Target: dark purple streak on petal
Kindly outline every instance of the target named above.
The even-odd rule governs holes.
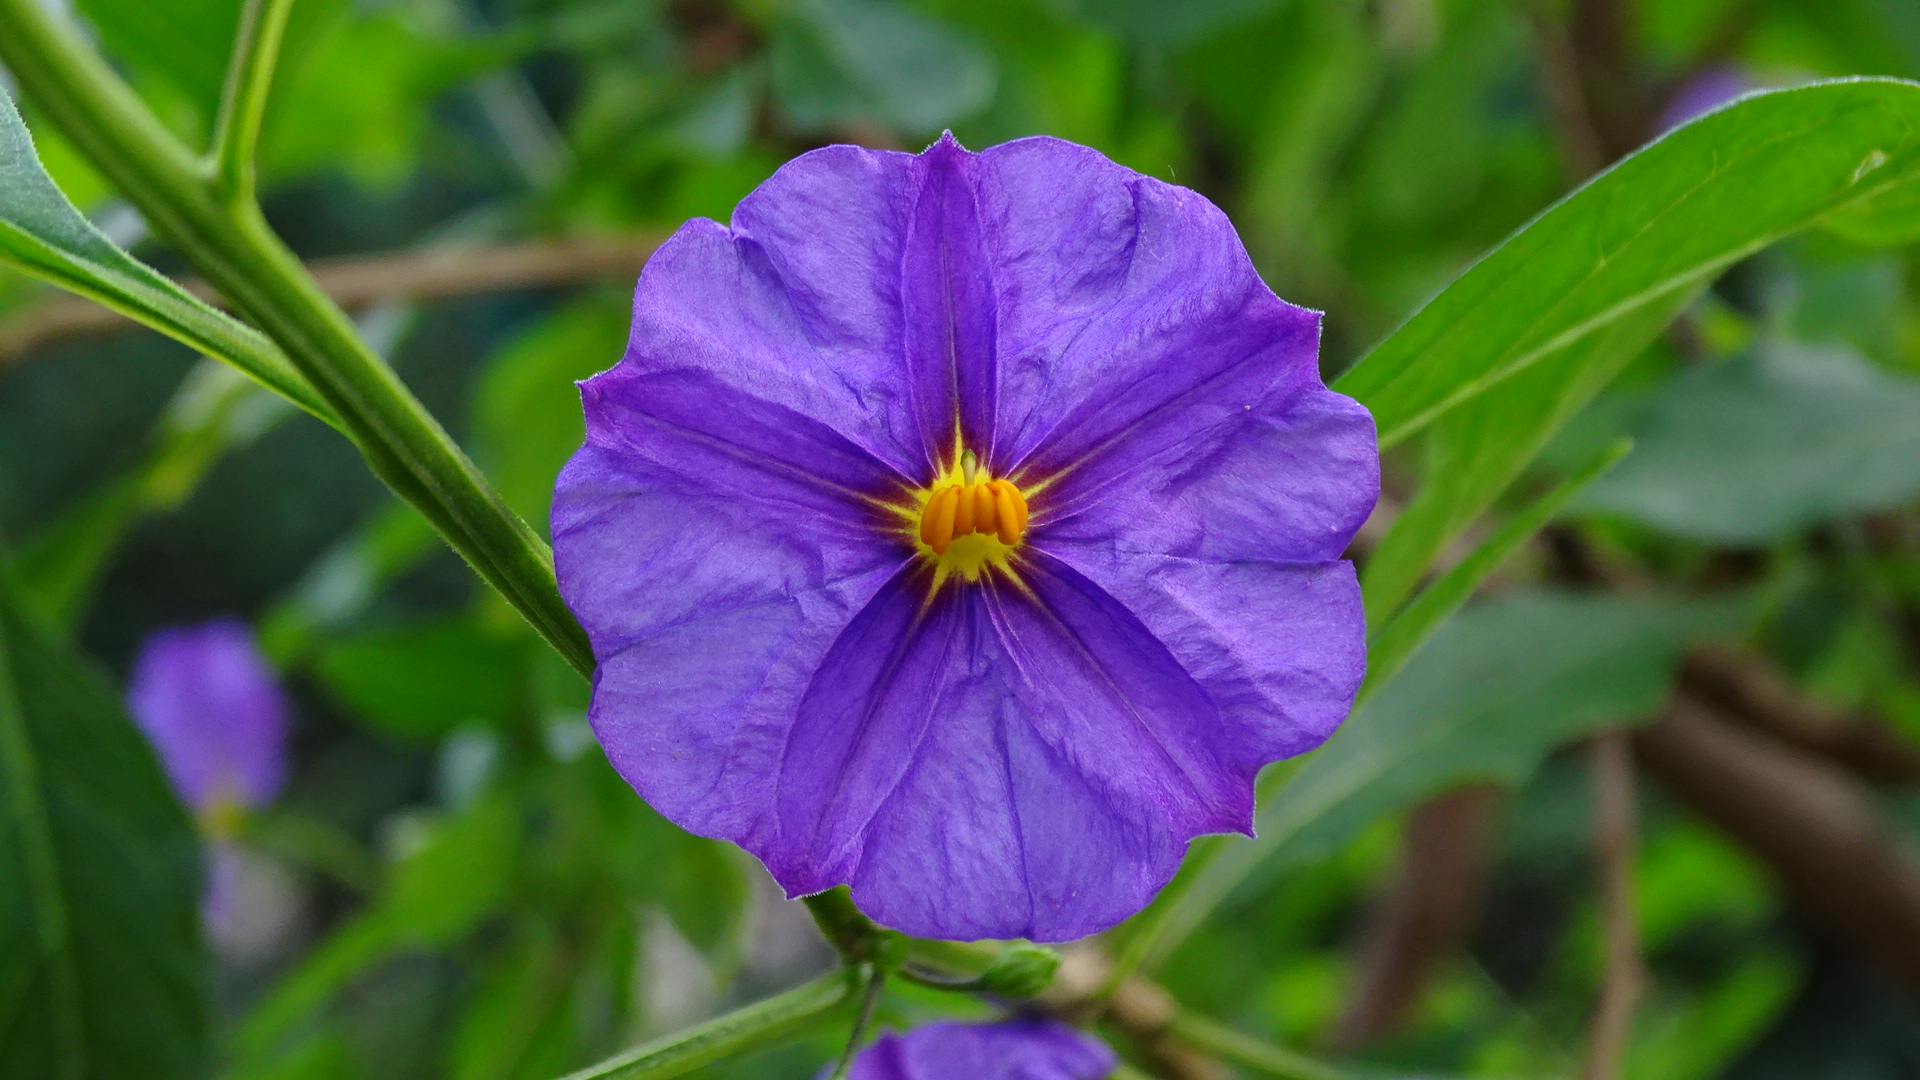
[[[1219,727],[1207,734],[1224,760],[1250,778],[1262,764],[1311,751],[1331,735],[1348,713],[1365,671],[1365,622],[1354,568],[1350,563],[1204,562],[1117,550],[1110,545],[1055,544],[1047,551],[1134,615],[1169,651],[1180,666],[1203,687],[1219,710]]]
[[[995,325],[991,264],[983,247],[976,193],[979,185],[979,158],[961,148],[949,133],[914,160],[914,204],[902,268],[902,308],[905,320],[905,379],[910,386],[925,387],[944,380],[950,389],[947,397],[923,402],[921,416],[931,442],[944,455],[951,453],[956,417],[964,444],[991,460],[995,399]]]
[[[923,483],[928,461],[950,447],[930,444],[925,415],[952,416],[953,406],[947,373],[923,385],[904,379],[899,361],[905,350],[900,280],[919,167],[912,155],[840,146],[810,152],[790,162],[739,204],[730,229],[702,218],[687,223],[651,257],[636,288],[633,329],[623,367],[646,373],[697,368],[730,387],[820,421],[906,478]]]
[[[1067,940],[1095,931],[1138,909],[1172,875],[1187,840],[1200,833],[1246,829],[1251,819],[1251,771],[1208,695],[1134,617],[1072,569],[1045,558],[1022,571],[1031,593],[995,585],[945,588],[923,612],[915,572],[897,575],[836,641],[803,702],[784,753],[777,814],[782,826],[775,848],[758,852],[791,894],[850,881],[859,906],[887,925],[919,935]]]
[[[1241,406],[1259,400],[1271,386],[1316,377],[1317,315],[1278,300],[1260,280],[1224,213],[1197,193],[1132,172],[1089,149],[1051,138],[1028,138],[990,148],[979,155],[984,242],[995,273],[999,342],[997,471],[1023,465],[1041,478],[1080,464],[1097,453],[1124,452],[1158,416],[1222,400]]]
[[[1194,402],[1143,423],[1138,437],[1088,460],[1036,500],[1033,542],[1046,546],[1066,543],[1213,562],[1248,560],[1325,563],[1337,560],[1375,505],[1379,488],[1375,427],[1369,413],[1354,400],[1327,390],[1314,378],[1276,387],[1245,405],[1231,399]]]

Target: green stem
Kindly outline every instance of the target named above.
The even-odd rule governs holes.
[[[423,514],[448,542],[584,675],[594,668],[590,645],[558,594],[550,553],[538,535],[509,509],[480,473],[385,363],[358,339],[351,324],[268,227],[256,204],[225,205],[197,162],[156,120],[132,92],[72,31],[35,0],[0,0],[0,59],[70,140],[141,209],[151,225],[282,349],[319,394],[379,477]]]
[[[875,965],[864,965],[864,988],[861,994],[861,1002],[849,1034],[847,1042],[828,1080],[845,1080],[868,1034],[883,990],[887,973]]]
[[[874,962],[883,970],[892,970],[904,959],[904,936],[875,924],[852,904],[848,887],[841,886],[802,898],[821,933],[840,955],[843,962],[850,967]]]
[[[293,0],[247,0],[239,25],[210,156],[215,183],[229,206],[238,207],[254,201],[256,172],[256,148],[277,61]]]
[[[1349,1074],[1308,1056],[1261,1041],[1210,1019],[1188,1012],[1180,1012],[1174,1018],[1168,1027],[1168,1033],[1190,1046],[1236,1065],[1284,1080],[1349,1080]]]
[[[861,982],[851,970],[831,974],[688,1030],[636,1048],[566,1076],[561,1080],[665,1080],[806,1029],[831,1017],[856,998]]]

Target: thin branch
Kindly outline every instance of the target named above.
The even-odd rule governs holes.
[[[640,1046],[571,1074],[560,1080],[669,1080],[748,1049],[788,1036],[834,1016],[855,998],[859,979],[849,970],[827,975],[780,995],[769,998],[680,1033]]]
[[[1355,1049],[1399,1029],[1422,998],[1440,964],[1460,950],[1474,923],[1498,811],[1505,801],[1500,787],[1485,783],[1465,786],[1428,798],[1408,815],[1396,878],[1370,914],[1359,946],[1355,983],[1334,1029],[1331,1044],[1338,1049]]]
[[[1888,785],[1910,785],[1920,781],[1920,748],[1881,718],[1830,708],[1804,695],[1770,660],[1752,651],[1710,646],[1691,653],[1681,673],[1681,685],[1691,693],[1783,741],[1836,762],[1870,782]]]
[[[1347,1073],[1302,1054],[1258,1040],[1203,1016],[1184,1011],[1175,1014],[1169,1024],[1169,1032],[1175,1037],[1198,1049],[1209,1052],[1230,1063],[1281,1080],[1346,1080]]]
[[[1530,4],[1525,7],[1534,31],[1541,90],[1562,148],[1570,181],[1576,184],[1603,169],[1607,159],[1591,120],[1585,91],[1579,72],[1579,64],[1571,38],[1553,13],[1540,4]]]
[[[864,967],[864,986],[859,1007],[849,1033],[847,1043],[828,1080],[845,1080],[869,1032],[885,982],[886,972],[871,963]]]
[[[659,242],[657,235],[613,239],[544,241],[471,249],[446,249],[319,260],[307,265],[319,285],[338,305],[349,310],[386,302],[420,302],[499,291],[572,285],[597,280],[635,277]],[[83,298],[60,295],[33,305],[0,322],[0,368],[47,344],[70,338],[134,328],[135,322],[117,312]],[[223,298],[202,279],[185,279],[181,285],[203,300],[223,307]]]
[[[1602,923],[1604,938],[1604,973],[1582,1080],[1619,1080],[1631,1034],[1633,1017],[1644,994],[1646,981],[1639,934],[1634,875],[1636,833],[1633,765],[1627,734],[1617,729],[1596,734],[1591,741],[1597,855],[1600,863]]]
[[[1765,862],[1815,924],[1900,980],[1910,989],[1920,993],[1920,859],[1878,807],[1871,789],[1839,768],[1755,730],[1724,720],[1706,703],[1683,692],[1658,719],[1633,737],[1637,757],[1669,790]]]
[[[255,197],[256,148],[275,69],[293,0],[247,0],[240,19],[224,89],[210,160],[213,181],[221,197],[231,205],[249,202]]]

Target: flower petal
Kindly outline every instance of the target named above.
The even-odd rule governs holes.
[[[732,388],[707,372],[650,372],[623,365],[582,385],[590,439],[560,474],[554,507],[554,544],[561,591],[589,634],[599,663],[590,718],[616,769],[660,812],[693,831],[746,843],[765,822],[780,747],[807,680],[841,629],[911,552],[887,534],[864,495],[893,482],[889,470],[822,424]]]
[[[737,206],[731,230],[704,219],[687,223],[651,257],[640,279],[626,365],[651,372],[689,367],[709,373],[729,385],[817,419],[915,483],[925,481],[932,463],[951,454],[957,394],[970,403],[971,424],[985,425],[993,395],[980,372],[991,372],[992,314],[980,256],[971,177],[975,160],[949,138],[920,156],[833,145],[790,161]]]
[[[1141,622],[1210,696],[1227,720],[1235,766],[1250,773],[1266,763],[1308,752],[1327,739],[1345,718],[1365,674],[1365,619],[1357,577],[1350,562],[1307,564],[1252,561],[1225,563],[1165,558],[1099,544],[1055,544],[1047,552],[1085,577]]]
[[[801,707],[785,752],[778,792],[779,840],[760,855],[790,893],[807,893],[848,881],[861,908],[886,925],[925,937],[1069,940],[1103,929],[1137,910],[1172,876],[1187,841],[1198,834],[1250,828],[1253,774],[1281,748],[1318,739],[1284,729],[1265,701],[1231,701],[1228,711],[1133,614],[1085,577],[1059,561],[1039,556],[1021,572],[1027,590],[995,585],[947,588],[923,608],[924,581],[905,571],[879,593],[833,645]]]
[[[1104,509],[1103,519],[1079,522],[1077,538],[1099,531],[1120,542],[1195,558],[1325,561],[1336,558],[1378,495],[1372,421],[1358,404],[1324,389],[1317,371],[1319,315],[1278,300],[1260,279],[1226,216],[1201,195],[1130,171],[1089,149],[1049,138],[1031,138],[990,148],[977,156],[984,256],[995,284],[996,419],[990,461],[996,472],[1018,471],[1027,482],[1055,480],[1034,512],[1042,522]],[[1148,524],[1153,535],[1120,535],[1128,524]]]
[[[1105,1043],[1054,1020],[1021,1018],[993,1024],[936,1023],[922,1026],[904,1034],[885,1034],[858,1055],[848,1074],[849,1080],[1096,1080],[1111,1071],[1118,1061]]]
[[[193,627],[172,627],[155,632],[143,645],[130,674],[127,698],[130,713],[154,745],[176,791],[195,811],[205,811],[224,798],[254,808],[270,802],[285,780],[288,706],[273,671],[244,624],[229,617]]]
[[[1094,545],[1203,561],[1274,560],[1309,564],[1336,561],[1373,508],[1379,492],[1378,454],[1372,417],[1356,401],[1322,388],[1316,380],[1309,386],[1275,388],[1245,406],[1226,399],[1186,405],[1180,416],[1069,473],[1034,502],[1036,543]]]

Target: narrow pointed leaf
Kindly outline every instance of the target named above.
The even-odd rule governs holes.
[[[1557,351],[1690,286],[1697,286],[1730,264],[1850,204],[1897,188],[1920,173],[1920,84],[1891,79],[1848,79],[1755,95],[1681,126],[1588,182],[1488,254],[1339,379],[1335,388],[1358,398],[1374,412],[1384,446],[1400,442],[1447,410]]]
[[[1632,448],[1632,440],[1622,439],[1611,445],[1565,481],[1507,521],[1464,560],[1455,566],[1393,617],[1370,633],[1367,679],[1360,692],[1356,708],[1396,672],[1442,622],[1460,608],[1493,571],[1551,520],[1566,503],[1613,467]]]
[[[211,307],[121,249],[94,228],[66,198],[40,164],[29,133],[10,99],[0,90],[0,262],[94,300],[210,356],[229,362],[325,421],[332,414],[296,369],[264,336]]]

